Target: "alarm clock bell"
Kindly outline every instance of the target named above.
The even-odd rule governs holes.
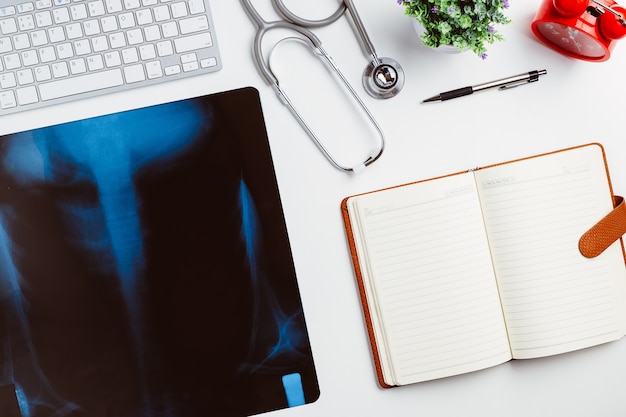
[[[608,60],[618,40],[626,35],[626,9],[620,6],[612,0],[543,0],[531,27],[534,34],[546,45],[563,54],[571,57],[587,61],[600,62]]]

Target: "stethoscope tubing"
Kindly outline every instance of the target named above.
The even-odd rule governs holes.
[[[309,28],[316,28],[329,25],[333,23],[343,16],[347,7],[346,2],[341,1],[337,10],[331,15],[325,18],[318,20],[313,20],[305,19],[295,14],[284,4],[283,0],[272,0],[273,5],[278,14],[289,22]]]
[[[380,62],[372,42],[368,35],[363,23],[352,0],[343,0],[336,11],[331,15],[325,18],[317,20],[313,20],[305,19],[295,14],[284,4],[283,0],[272,0],[275,9],[279,15],[289,22],[311,29],[326,26],[332,24],[344,15],[347,11],[351,16],[357,32],[359,41],[366,54],[371,57],[376,63]]]
[[[268,84],[278,84],[278,80],[271,70],[268,66],[262,50],[262,40],[266,33],[272,30],[281,28],[295,31],[301,35],[310,43],[313,48],[319,49],[322,45],[321,40],[310,30],[305,27],[301,26],[290,21],[276,20],[278,21],[268,21],[262,18],[256,9],[252,5],[250,0],[240,0],[250,17],[255,23],[257,27],[257,31],[253,45],[253,52],[256,64],[261,74],[265,79]]]
[[[369,154],[362,163],[354,167],[345,166],[338,162],[319,138],[300,113],[283,90],[278,83],[272,85],[278,96],[289,109],[293,115],[314,142],[326,156],[331,163],[337,168],[344,171],[349,172],[358,170],[358,167],[366,167],[379,159],[385,149],[386,143],[384,132],[370,111],[332,59],[321,46],[317,50],[319,57],[328,65],[332,68],[342,85],[347,90],[369,120],[379,136],[379,148],[371,150]],[[292,40],[302,42],[306,44],[306,39],[298,37],[286,38],[276,44],[275,48],[282,42]]]
[[[355,11],[351,12],[363,47],[371,51],[374,62],[380,62],[374,52],[368,37],[351,1],[341,3],[339,9],[332,15],[322,20],[312,21],[298,17],[288,10],[280,0],[272,0],[273,4],[279,15],[287,20],[268,21],[264,19],[252,5],[251,0],[241,0],[242,5],[251,19],[257,27],[257,31],[253,44],[253,53],[256,64],[261,75],[287,106],[301,125],[334,166],[344,171],[354,172],[369,165],[379,159],[385,148],[385,138],[382,130],[367,108],[322,46],[321,40],[307,27],[321,27],[332,23],[341,17],[347,9],[351,8]],[[344,86],[348,90],[372,123],[380,138],[379,148],[371,152],[363,162],[355,167],[343,166],[333,157],[306,122],[288,97],[282,90],[277,79],[263,53],[263,38],[266,33],[275,29],[286,29],[299,33],[302,37],[294,38],[307,44],[333,68]]]
[[[376,65],[379,65],[380,60],[376,52],[372,42],[368,35],[362,20],[361,19],[352,0],[343,0],[343,3],[350,14],[352,18],[354,24],[359,35],[360,41],[366,53],[374,60]]]

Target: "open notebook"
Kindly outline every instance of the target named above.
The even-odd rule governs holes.
[[[343,213],[380,385],[387,387],[424,381],[479,370],[514,359],[527,359],[563,353],[619,339],[626,333],[626,278],[623,249],[620,241],[615,242],[598,256],[591,258],[582,255],[579,246],[580,238],[613,209],[612,193],[603,150],[597,143],[345,198],[342,204]]]
[[[0,139],[0,364],[0,409],[9,411],[1,417],[167,417],[243,416],[316,401],[319,391],[260,103],[257,90],[247,88],[8,135]]]

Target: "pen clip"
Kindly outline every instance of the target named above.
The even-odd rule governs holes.
[[[512,82],[499,87],[499,90],[505,90],[532,83],[538,81],[540,75],[544,75],[548,72],[546,70],[542,70],[538,71],[536,70],[528,73],[528,78],[520,79],[522,80]]]
[[[521,86],[529,84],[538,81],[538,78],[534,77],[527,80],[518,81],[513,83],[509,84],[499,87],[499,90],[502,91]]]

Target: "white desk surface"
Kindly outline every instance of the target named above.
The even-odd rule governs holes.
[[[380,102],[364,94],[359,78],[368,60],[360,50],[346,18],[316,33],[386,133],[387,146],[381,158],[359,175],[346,174],[330,166],[257,72],[250,53],[255,29],[238,1],[212,0],[212,6],[224,67],[220,72],[162,85],[0,118],[0,134],[131,108],[248,86],[256,87],[260,92],[321,390],[319,401],[305,406],[271,413],[277,416],[626,416],[626,339],[578,352],[537,360],[511,362],[485,371],[388,390],[377,386],[339,208],[340,200],[347,195],[594,141],[604,144],[616,194],[626,194],[626,133],[624,126],[626,95],[626,39],[617,45],[609,62],[589,63],[564,57],[539,43],[529,27],[541,0],[512,1],[508,14],[515,22],[500,29],[507,41],[491,45],[485,62],[470,53],[447,55],[424,49],[417,41],[411,23],[394,0],[354,0],[378,53],[399,60],[406,73],[406,85],[398,97]],[[547,68],[548,72],[538,83],[504,92],[492,91],[442,103],[420,104],[420,100],[446,90],[533,70]],[[294,0],[285,3],[310,9],[319,17],[335,9],[337,0],[317,0],[305,6]],[[350,155],[360,159],[369,152],[373,138],[352,142]],[[303,66],[294,72],[314,86],[318,74]],[[330,91],[320,85],[321,97],[307,100],[326,108]],[[268,0],[255,0],[268,18],[275,19]],[[328,115],[326,126],[339,130],[342,118]],[[297,65],[307,60],[281,60],[281,48],[275,54],[280,65]],[[330,138],[329,142],[338,143],[343,135]]]

